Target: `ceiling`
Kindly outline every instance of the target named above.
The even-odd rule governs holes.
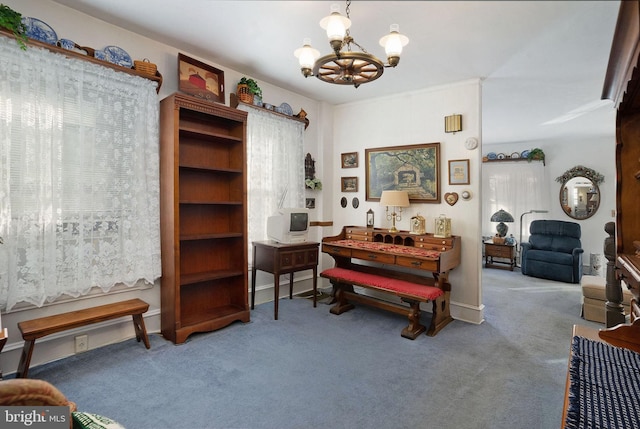
[[[95,0],[54,0],[59,3],[255,78],[331,104],[341,104],[478,78],[483,80],[483,143],[500,143],[558,141],[595,136],[615,136],[615,110],[611,102],[602,102],[600,98],[619,6],[619,1],[353,1],[350,7],[351,34],[357,42],[374,55],[384,58],[384,51],[377,41],[389,31],[389,24],[397,23],[410,40],[404,50],[398,67],[386,69],[382,77],[358,88],[324,83],[313,77],[304,79],[292,51],[302,45],[303,38],[310,37],[313,45],[323,55],[331,52],[326,37],[318,21],[329,13],[331,4],[339,3],[344,16],[345,3],[333,1]]]

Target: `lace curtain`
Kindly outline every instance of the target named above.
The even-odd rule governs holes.
[[[248,187],[248,238],[250,247],[252,241],[267,239],[266,228],[267,217],[275,213],[282,198],[282,207],[304,207],[304,157],[303,152],[304,124],[299,122],[245,105],[239,105],[238,108],[248,112],[247,127]],[[252,252],[249,253],[250,265],[252,264]]]
[[[507,224],[509,229],[507,235],[512,234],[520,245],[521,226],[522,228],[522,241],[528,241],[530,224],[532,220],[548,218],[548,214],[531,213],[523,217],[523,225],[520,225],[520,218],[523,213],[532,210],[549,210],[548,186],[543,163],[534,161],[535,162],[506,162],[484,163],[482,167],[483,174],[482,185],[483,189],[482,222],[483,235],[492,236],[496,234],[496,222],[490,222],[491,215],[500,209],[504,209],[514,217],[514,222]]]
[[[0,307],[9,310],[19,303],[29,303],[38,306],[62,296],[78,297],[96,286],[107,292],[116,284],[134,285],[141,279],[151,283],[161,276],[159,226],[159,110],[155,82],[78,59],[73,59],[33,46],[22,52],[13,40],[2,37],[0,41],[0,236],[5,241],[0,247]]]

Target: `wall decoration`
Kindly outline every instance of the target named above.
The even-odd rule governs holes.
[[[342,197],[340,201],[341,206],[342,208],[346,208],[348,203],[348,201],[346,197]]]
[[[461,194],[462,199],[465,200],[470,200],[471,198],[471,192],[467,190],[464,190]]]
[[[451,193],[446,193],[445,196],[445,201],[451,206],[455,205],[457,202],[459,198],[459,195],[455,192]]]
[[[466,185],[470,184],[469,171],[469,159],[465,159],[461,160],[451,160],[448,162],[449,166],[449,185]]]
[[[305,207],[308,209],[315,209],[315,198],[306,198],[305,201]]]
[[[356,197],[355,196],[352,200],[352,206],[355,210],[356,209],[359,207],[359,199]]]
[[[341,180],[341,191],[344,192],[357,192],[358,190],[358,178],[356,177],[342,177]]]
[[[358,167],[358,153],[356,152],[351,152],[349,153],[342,153],[341,156],[341,167],[344,168],[354,168]]]
[[[402,190],[407,191],[411,202],[434,203],[440,203],[440,143],[429,143],[425,144],[365,149],[366,185],[366,201],[379,201],[383,190]]]
[[[181,53],[178,53],[179,91],[213,102],[225,103],[224,86],[224,73],[223,71],[187,56]]]

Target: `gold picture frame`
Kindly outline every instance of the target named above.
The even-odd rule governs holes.
[[[179,52],[178,59],[179,91],[205,100],[214,102],[225,103],[224,84],[224,73],[223,71],[187,56]]]
[[[441,199],[440,168],[440,142],[422,144],[365,149],[366,185],[366,201],[379,201],[383,190],[407,190],[411,202],[428,203],[440,203]]]
[[[356,177],[342,177],[341,180],[341,191],[344,192],[357,192],[358,190],[358,178]]]
[[[341,156],[341,167],[344,168],[354,168],[358,167],[358,152],[351,152],[347,153],[342,153]]]
[[[463,159],[459,160],[448,160],[449,174],[449,185],[470,185],[469,168],[469,159]]]

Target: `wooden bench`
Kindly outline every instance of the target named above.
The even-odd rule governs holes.
[[[118,302],[69,312],[20,322],[18,326],[25,341],[16,376],[18,378],[27,378],[31,359],[36,339],[59,332],[125,316],[132,316],[137,342],[143,341],[148,350],[150,345],[142,315],[148,310],[149,304],[139,299],[132,299],[126,301]]]
[[[353,263],[349,269],[337,267],[325,270],[319,276],[329,279],[334,288],[336,302],[329,312],[338,315],[355,307],[350,301],[363,303],[399,314],[407,315],[410,324],[402,330],[401,335],[412,340],[426,330],[428,336],[433,336],[448,323],[453,320],[450,315],[448,303],[449,287],[444,288],[436,287],[434,279],[393,271],[393,272],[368,266],[364,267]],[[361,287],[394,294],[404,302],[408,303],[410,307],[381,300],[356,293],[353,289],[353,285]],[[424,325],[420,324],[420,302],[433,302],[431,323],[428,330]]]

